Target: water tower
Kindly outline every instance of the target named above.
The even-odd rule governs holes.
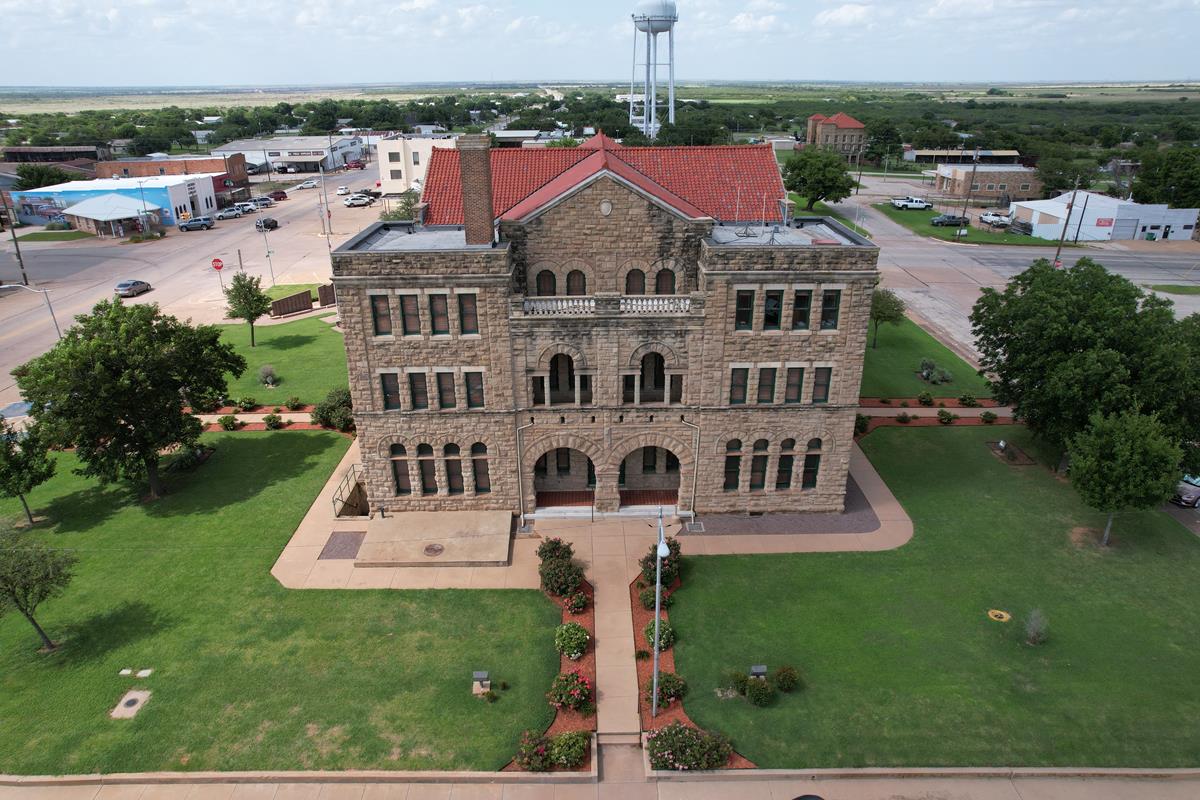
[[[667,67],[667,92],[666,107],[668,124],[675,124],[674,45],[673,32],[678,18],[676,4],[670,0],[645,0],[638,4],[632,17],[634,28],[633,66],[630,91],[629,112],[630,125],[640,129],[647,137],[654,138],[662,124],[659,119],[658,84],[662,67]],[[657,40],[659,35],[665,33],[667,37],[667,58],[665,62],[659,60]],[[645,40],[643,45],[638,41],[642,36]],[[637,94],[639,81],[641,93]],[[639,56],[644,60],[639,64]]]

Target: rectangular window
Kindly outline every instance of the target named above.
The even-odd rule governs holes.
[[[412,152],[412,159],[413,165],[420,165],[420,152]]]
[[[393,180],[403,180],[403,175],[402,170],[392,169],[390,172],[390,178]]]
[[[736,291],[735,304],[735,330],[751,330],[753,326],[754,291],[750,290]]]
[[[785,454],[779,457],[777,478],[775,488],[778,490],[785,490],[790,488],[792,479],[793,464],[794,456]]]
[[[390,163],[397,163],[401,162],[401,153],[393,151],[388,153]]]
[[[400,302],[402,329],[403,335],[420,335],[420,319],[418,297],[417,295],[401,295]]]
[[[815,369],[812,403],[827,403],[829,398],[832,368],[828,367],[819,367]]]
[[[636,376],[629,374],[622,376],[622,403],[631,404],[635,402],[635,386]]]
[[[409,384],[412,407],[415,410],[428,409],[428,392],[426,375],[423,373],[409,373]]]
[[[488,462],[486,458],[475,458],[473,461],[473,468],[476,494],[483,494],[490,493],[490,475],[488,467]]]
[[[759,404],[769,404],[774,402],[776,375],[776,368],[760,368],[759,372],[756,402]]]
[[[395,493],[397,495],[407,495],[411,494],[411,485],[408,470],[408,461],[402,458],[400,459],[393,459],[391,463]]]
[[[643,460],[642,469],[643,473],[653,473],[657,471],[657,447],[646,446],[642,448]]]
[[[436,494],[437,490],[436,473],[435,461],[431,458],[423,458],[418,461],[420,469],[422,488],[422,494],[427,495]]]
[[[390,310],[390,303],[388,295],[371,295],[370,299],[374,336],[392,335],[393,331]]]
[[[989,191],[994,191],[995,189],[995,184],[993,183],[988,183],[985,188]]]
[[[750,491],[762,491],[765,487],[767,463],[768,457],[765,455],[754,455],[751,464],[750,487]]]
[[[821,330],[832,330],[837,329],[839,323],[841,296],[841,290],[827,290],[822,293],[821,326]]]
[[[793,313],[791,326],[792,330],[809,330],[812,295],[812,290],[798,290],[794,292],[793,307]]]
[[[569,475],[570,471],[570,448],[556,448],[556,470],[559,476]]]
[[[979,190],[980,184],[976,182],[971,184],[971,191],[975,191]]]
[[[804,459],[801,489],[810,489],[816,487],[818,477],[821,454],[807,454]]]
[[[1000,191],[1006,191],[1008,187],[1006,183],[1001,183],[997,185],[997,187]]]
[[[467,395],[467,408],[482,408],[484,405],[484,394],[483,373],[479,372],[464,372]]]
[[[444,409],[452,409],[456,407],[455,384],[455,378],[454,373],[448,372],[437,372],[436,378],[439,400],[439,408]]]
[[[730,398],[729,401],[731,405],[738,404],[746,404],[748,373],[748,368],[733,368],[731,372]]]
[[[765,293],[764,302],[764,313],[763,330],[780,330],[782,319],[783,290],[772,290]]]
[[[682,403],[683,387],[683,375],[677,374],[670,375],[670,390],[669,403]]]
[[[534,376],[532,379],[532,401],[533,405],[545,405],[545,378],[542,376]]]
[[[476,294],[458,294],[458,302],[460,321],[460,334],[478,334],[479,330],[476,298]]]
[[[386,410],[397,410],[401,408],[399,381],[397,373],[385,373],[380,375],[383,399],[383,408]]]
[[[1022,183],[1019,187],[1021,191],[1028,191],[1030,188],[1030,184],[1028,183]]]
[[[736,455],[726,455],[724,465],[724,477],[723,490],[729,492],[736,492],[738,488],[740,472],[740,456]]]
[[[449,326],[447,295],[441,294],[429,295],[429,304],[431,319],[431,330],[433,335],[448,335],[450,331]]]
[[[801,402],[802,398],[802,391],[804,376],[804,368],[788,368],[787,372],[784,402],[788,404],[796,404]]]

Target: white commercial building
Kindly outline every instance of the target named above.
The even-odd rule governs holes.
[[[1192,239],[1200,209],[1171,209],[1165,204],[1141,204],[1087,191],[1065,193],[1053,199],[1016,202],[1010,205],[1010,212],[1015,226],[1028,226],[1033,237],[1056,241],[1062,236],[1065,227],[1065,241],[1076,242],[1137,239],[1184,240]]]
[[[68,182],[32,190],[10,192],[18,219],[28,224],[44,224],[64,218],[70,211],[86,201],[102,197],[108,202],[113,202],[111,194],[136,200],[155,217],[148,222],[170,226],[191,217],[213,214],[218,208],[214,178],[221,179],[224,174],[200,173],[188,175],[166,175],[141,178],[106,178]]]
[[[212,155],[222,155],[243,154],[247,164],[265,171],[268,167],[275,172],[306,172],[331,171],[343,168],[348,162],[361,160],[363,156],[362,139],[357,136],[294,136],[236,140],[212,149]]]
[[[385,195],[396,195],[411,191],[419,191],[423,183],[433,148],[456,148],[457,135],[445,134],[420,135],[408,134],[397,134],[380,141],[377,146],[380,191]]]

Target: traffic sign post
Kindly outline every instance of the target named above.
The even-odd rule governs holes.
[[[222,292],[224,291],[223,279],[221,276],[221,271],[223,267],[223,261],[219,258],[214,258],[211,262],[212,268],[217,272]]]

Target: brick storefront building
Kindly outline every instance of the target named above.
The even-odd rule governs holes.
[[[828,117],[818,114],[811,115],[807,121],[805,147],[821,147],[834,150],[848,157],[858,154],[866,146],[865,124],[841,111]]]
[[[239,153],[224,156],[183,156],[163,158],[124,159],[112,161],[103,161],[96,164],[96,174],[98,178],[147,177],[166,175],[186,175],[206,173],[225,174],[233,183],[234,187],[245,187],[249,185],[245,156]]]
[[[843,507],[871,296],[877,276],[877,248],[834,222],[813,216],[794,220],[770,146],[624,148],[600,134],[578,148],[490,150],[484,137],[463,136],[457,149],[434,149],[416,224],[377,222],[334,252],[333,262],[368,497],[373,510],[503,509],[523,513],[554,505],[593,505],[597,511],[660,504],[688,511],[839,510]]]

